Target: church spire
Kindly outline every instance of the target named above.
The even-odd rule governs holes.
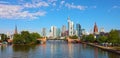
[[[98,28],[96,23],[95,21],[94,27],[94,31],[93,29],[94,33],[98,33]]]

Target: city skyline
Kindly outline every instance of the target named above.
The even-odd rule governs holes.
[[[74,23],[75,24],[79,23],[82,26],[80,27],[84,29],[88,32],[90,32],[91,28],[92,30],[94,26],[95,21],[96,22],[99,30],[101,29],[99,28],[104,28],[106,32],[108,32],[112,29],[120,29],[119,23],[120,19],[119,20],[120,16],[119,14],[120,12],[120,1],[118,0],[105,0],[107,1],[101,0],[80,0],[82,1],[76,0],[77,1],[71,0],[68,1],[64,0],[44,0],[46,1],[40,0],[41,1],[35,0],[18,0],[20,1],[16,0],[12,1],[13,0],[1,0],[0,3],[0,33],[14,32],[15,25],[17,25],[17,28],[19,32],[23,30],[27,30],[33,32],[41,32],[39,31],[43,28],[47,28],[47,30],[49,30],[51,26],[57,26],[57,28],[62,28],[62,24],[63,25],[67,26],[67,18],[70,17],[70,21],[71,19]]]

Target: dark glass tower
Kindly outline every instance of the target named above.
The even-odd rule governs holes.
[[[76,24],[77,36],[81,37],[80,36],[82,35],[81,26],[80,24]]]

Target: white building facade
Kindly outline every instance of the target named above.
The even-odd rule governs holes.
[[[51,29],[50,35],[51,37],[56,38],[57,34],[56,36],[57,32],[57,30],[56,26],[51,26],[51,27],[50,31]]]
[[[70,17],[68,17],[68,35],[71,36],[74,34],[74,24],[70,19]]]

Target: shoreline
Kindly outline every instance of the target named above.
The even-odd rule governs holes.
[[[115,53],[120,55],[120,50],[116,50],[111,48],[112,47],[106,47],[98,45],[92,43],[88,43],[82,42],[82,44],[85,44],[95,47],[102,49],[106,51]]]

